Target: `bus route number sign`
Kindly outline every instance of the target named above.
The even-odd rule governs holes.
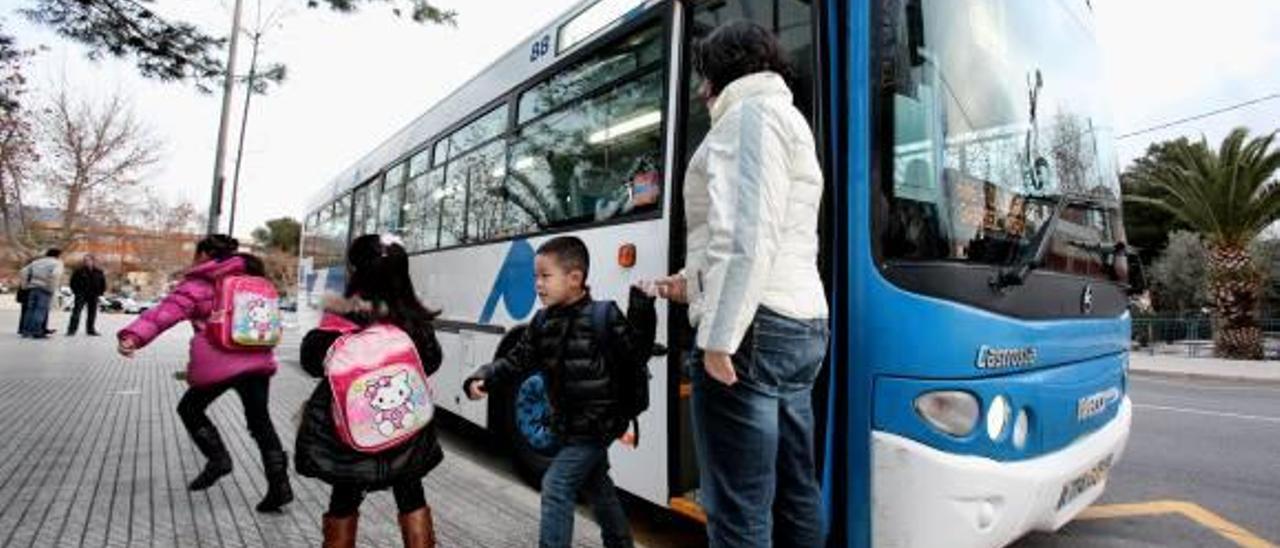
[[[530,57],[530,62],[533,63],[538,61],[552,52],[551,38],[550,35],[544,35],[533,42],[531,46]]]

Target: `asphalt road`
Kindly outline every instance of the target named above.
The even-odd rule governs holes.
[[[1133,431],[1123,460],[1113,470],[1106,493],[1098,506],[1125,505],[1140,516],[1076,521],[1055,535],[1036,535],[1018,543],[1018,547],[1103,546],[1236,546],[1259,541],[1273,545],[1280,543],[1280,385],[1253,386],[1232,382],[1133,377],[1130,395],[1135,404]],[[1228,537],[1233,526],[1246,534],[1234,542]],[[1180,504],[1160,504],[1163,500]]]

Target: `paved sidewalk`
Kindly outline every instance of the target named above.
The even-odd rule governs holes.
[[[20,340],[15,334],[17,313],[0,311],[0,493],[0,547],[54,546],[255,547],[319,546],[320,519],[329,498],[326,484],[293,476],[297,500],[281,515],[259,515],[252,508],[265,491],[257,449],[247,433],[238,400],[230,393],[209,409],[233,453],[236,471],[207,492],[189,493],[184,486],[204,463],[180,425],[175,408],[185,386],[171,376],[183,366],[189,328],[180,325],[132,361],[116,356],[112,338],[60,337],[44,342]],[[486,547],[531,546],[537,544],[538,496],[534,491],[467,460],[446,446],[446,461],[425,480],[427,498],[433,507],[441,546]],[[315,385],[292,364],[284,364],[273,382],[271,412],[286,447],[292,448],[295,429],[293,416]],[[401,546],[392,497],[387,492],[372,495],[362,508],[359,546]],[[575,546],[597,546],[599,535],[594,523],[578,518]],[[128,317],[108,315],[101,317],[103,333],[113,333]],[[296,342],[279,350],[282,356],[296,355]],[[50,325],[61,325],[66,316],[59,316]]]
[[[1150,355],[1140,350],[1131,352],[1130,371],[1136,374],[1167,376],[1280,384],[1280,361],[1239,361],[1205,357],[1192,357],[1156,354]]]

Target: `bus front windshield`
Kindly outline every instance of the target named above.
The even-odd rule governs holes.
[[[1052,237],[1042,269],[1108,280],[1117,279],[1116,243],[1123,239],[1113,133],[1105,106],[1100,54],[1094,39],[1092,10],[1085,0],[972,0],[899,0],[887,2],[885,31],[878,83],[882,89],[880,134],[893,145],[885,154],[877,228],[883,258],[888,262],[942,261],[1006,267],[1028,260],[1041,236]],[[1062,201],[1051,235],[1041,234]],[[1061,201],[1063,195],[1085,198]]]

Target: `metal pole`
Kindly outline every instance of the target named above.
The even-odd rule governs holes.
[[[229,215],[228,234],[234,235],[234,230],[238,199],[238,190],[242,161],[244,144],[254,83],[256,78],[256,59],[258,55],[261,33],[254,33],[253,38],[253,45],[250,70],[247,83],[246,97],[243,112],[233,177],[233,187],[231,201],[231,207]]]
[[[227,67],[224,82],[223,97],[217,144],[207,231],[209,234],[217,233],[220,225],[224,179],[225,150],[227,137],[227,127],[229,119],[234,82],[235,64],[240,24],[242,0],[236,0],[234,7],[233,20],[228,51]]]

